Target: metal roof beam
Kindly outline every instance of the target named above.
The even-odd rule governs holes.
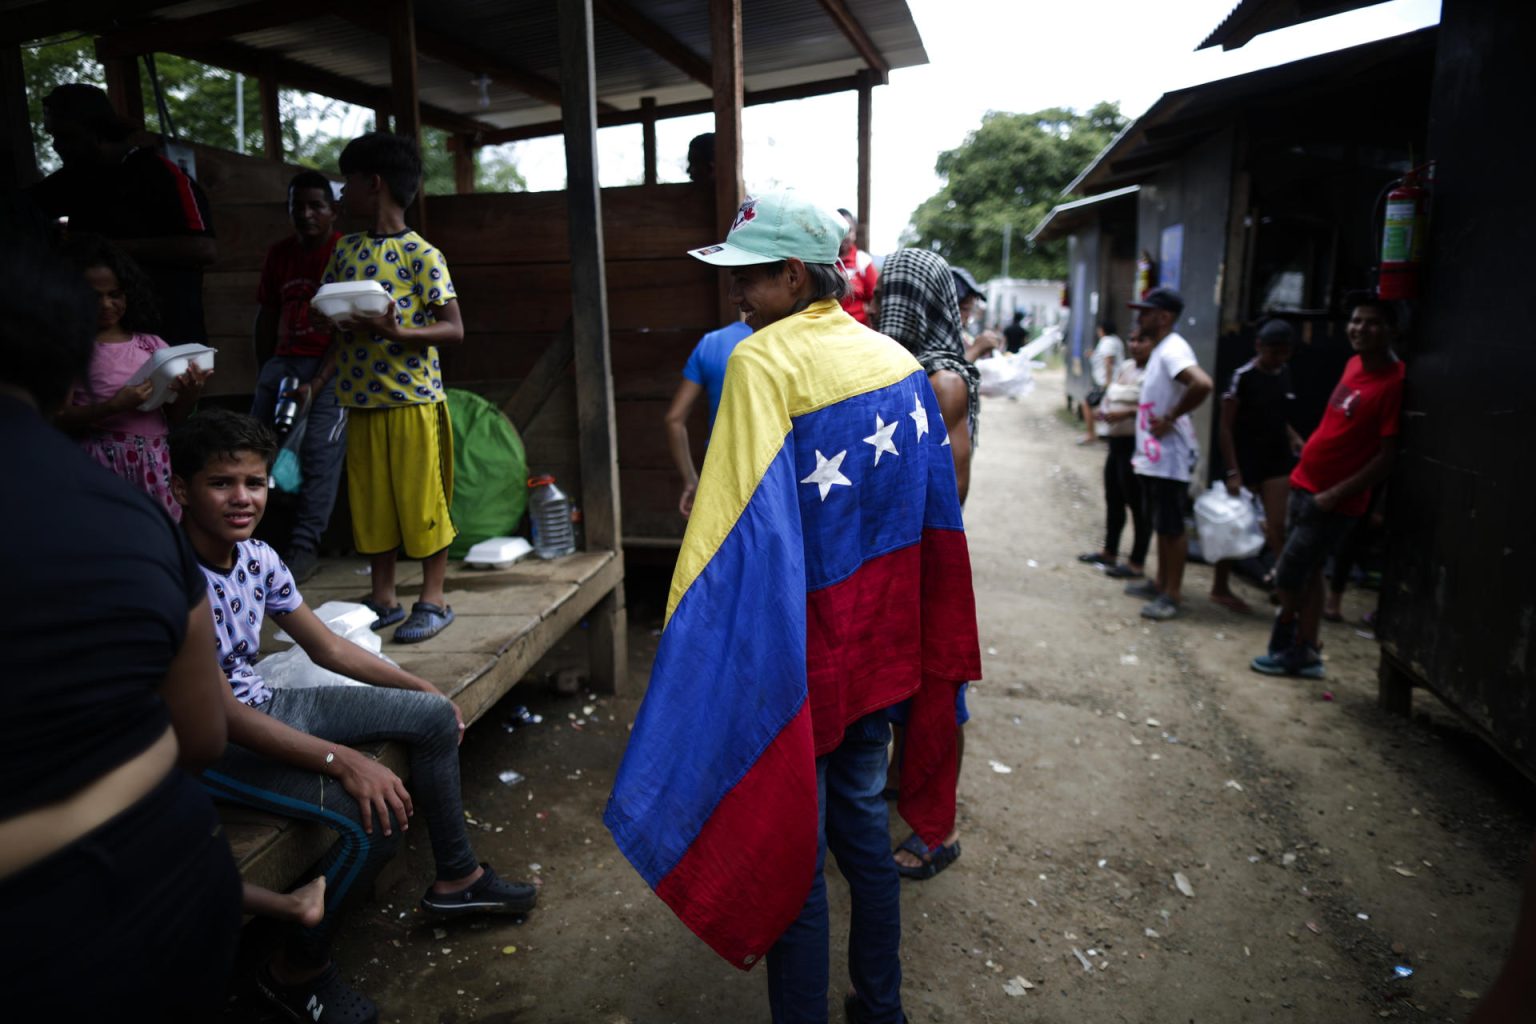
[[[594,10],[669,63],[700,83],[713,88],[713,75],[711,63],[700,57],[664,29],[622,0],[594,0]]]
[[[870,68],[879,75],[879,85],[887,82],[890,68],[888,62],[880,52],[843,0],[820,0],[821,5],[828,13],[839,29],[847,38]]]

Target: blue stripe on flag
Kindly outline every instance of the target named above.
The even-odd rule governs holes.
[[[659,644],[651,684],[603,818],[621,850],[651,886],[656,887],[684,855],[722,798],[737,784],[800,709],[806,697],[805,612],[806,600],[793,453],[787,443],[770,465],[734,527],[679,602]],[[776,567],[771,577],[755,570],[757,566]]]

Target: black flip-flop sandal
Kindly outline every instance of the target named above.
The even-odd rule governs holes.
[[[300,985],[283,985],[274,979],[267,964],[257,969],[255,981],[256,988],[266,1000],[293,1020],[305,1024],[378,1024],[378,1008],[373,1002],[342,979],[332,963],[319,975]]]

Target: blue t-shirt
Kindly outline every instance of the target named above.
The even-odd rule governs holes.
[[[704,388],[709,402],[708,416],[711,429],[721,400],[728,359],[735,346],[752,332],[752,328],[744,322],[736,322],[703,336],[692,352],[683,371],[684,377]]]

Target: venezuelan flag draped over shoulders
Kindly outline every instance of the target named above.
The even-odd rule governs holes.
[[[956,764],[955,692],[960,682],[981,678],[970,566],[945,428],[927,376],[909,353],[826,300],[760,330],[736,347],[669,599],[668,613],[649,685],[604,817],[621,851],[683,922],[724,958],[745,969],[762,957],[799,913],[811,885],[817,851],[816,758],[837,748],[848,725],[869,713],[911,697],[899,810],[926,843],[940,843],[953,825]]]

